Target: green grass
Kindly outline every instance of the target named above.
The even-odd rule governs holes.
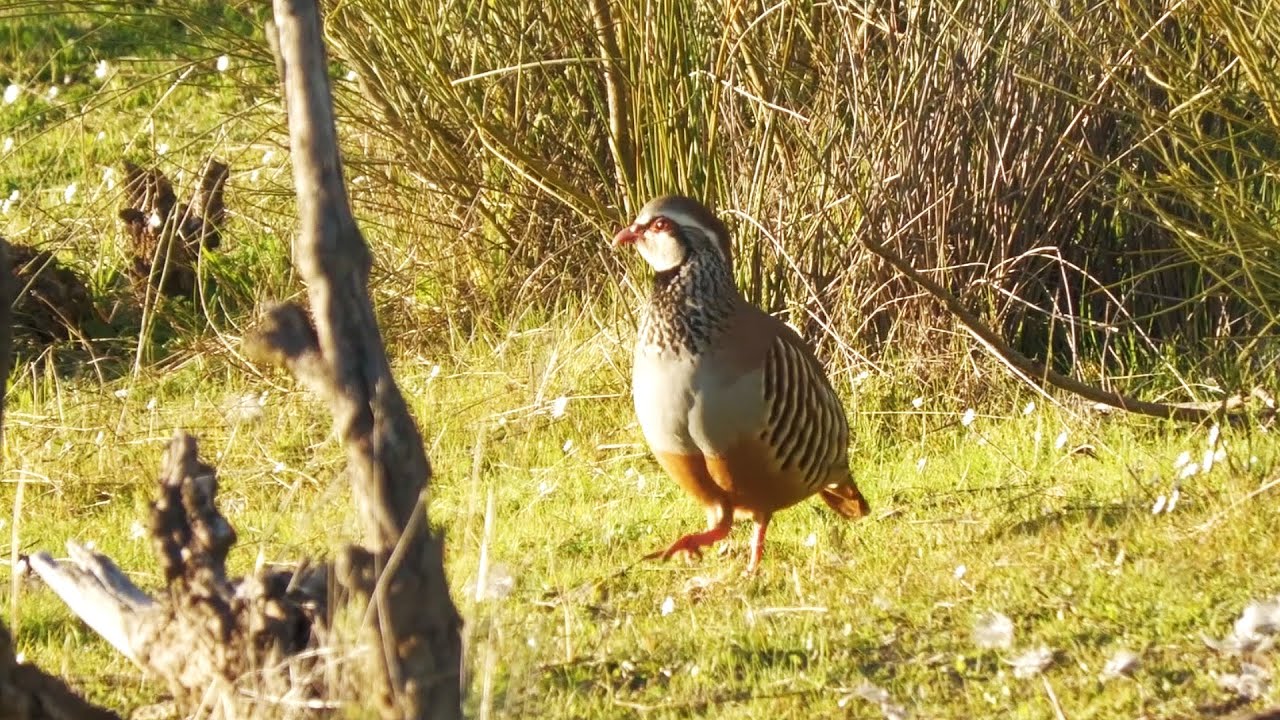
[[[856,698],[845,711],[837,703],[864,682],[875,683],[922,717],[1053,716],[1042,679],[1014,679],[1006,662],[1023,649],[1043,644],[1056,652],[1046,677],[1068,717],[1186,717],[1228,698],[1210,673],[1234,671],[1240,662],[1209,649],[1200,636],[1222,637],[1248,601],[1280,592],[1280,524],[1272,496],[1245,497],[1280,470],[1280,453],[1269,433],[1225,430],[1226,461],[1184,482],[1174,512],[1152,515],[1154,498],[1172,489],[1176,456],[1205,449],[1206,431],[1041,407],[1024,415],[1028,395],[1010,395],[979,406],[972,426],[959,423],[965,406],[897,376],[873,376],[842,392],[866,408],[893,390],[921,393],[922,407],[893,413],[868,408],[856,416],[855,470],[876,511],[864,522],[846,523],[815,502],[802,505],[775,519],[762,572],[742,579],[747,528],[737,528],[727,555],[663,564],[636,560],[700,523],[702,516],[646,455],[625,394],[626,328],[607,326],[599,333],[539,327],[479,341],[448,359],[399,355],[396,370],[426,433],[436,470],[430,515],[447,533],[448,568],[471,642],[472,708],[489,707],[497,716],[590,717],[707,715],[717,717],[875,716],[875,707]],[[204,456],[221,470],[221,504],[241,535],[232,566],[243,572],[259,558],[276,563],[330,551],[341,537],[357,537],[349,496],[339,476],[343,459],[317,402],[295,389],[269,389],[259,420],[237,419],[229,407],[269,386],[210,357],[166,374],[107,384],[24,380],[14,389],[4,501],[12,501],[17,478],[28,479],[17,532],[23,550],[56,549],[66,537],[93,541],[148,587],[159,583],[145,540],[136,537],[165,440],[176,426],[199,433]],[[126,709],[157,694],[41,588],[25,587],[18,598],[19,645],[31,660],[63,671],[97,700]],[[1010,616],[1016,628],[1013,652],[980,651],[969,637],[976,616],[992,609]],[[1143,664],[1133,677],[1103,683],[1097,678],[1110,652],[1123,646],[1140,653]],[[473,592],[481,549],[486,546],[492,577],[513,582],[506,596],[477,602]],[[552,417],[555,399],[569,397],[563,417]],[[489,536],[483,531],[489,497],[494,513]],[[1097,457],[1070,450],[1087,441]],[[1063,428],[1070,440],[1054,449]]]
[[[391,167],[380,167],[360,130],[349,127],[352,193],[376,259],[373,292],[401,385],[422,425],[435,471],[429,516],[446,532],[448,572],[467,625],[470,715],[481,717],[880,717],[880,709],[857,692],[869,682],[918,717],[1055,717],[1054,702],[1068,718],[1226,716],[1236,704],[1214,679],[1241,664],[1207,647],[1202,636],[1223,637],[1248,601],[1280,593],[1278,491],[1250,494],[1280,473],[1274,425],[1223,428],[1224,460],[1182,482],[1173,512],[1153,514],[1152,507],[1175,487],[1179,454],[1202,458],[1209,429],[1092,413],[1070,398],[1041,399],[960,343],[926,357],[833,358],[831,367],[854,424],[853,468],[874,509],[871,518],[850,524],[808,502],[775,518],[762,571],[744,579],[746,527],[698,563],[638,561],[701,523],[701,513],[650,460],[630,409],[628,384],[635,287],[646,285],[635,261],[592,258],[601,276],[538,278],[531,296],[494,297],[512,269],[458,256],[459,238],[483,222],[455,210],[422,223],[443,200],[422,196]],[[6,557],[91,540],[148,589],[158,589],[157,565],[141,532],[165,442],[179,428],[194,432],[221,478],[220,506],[240,533],[231,570],[328,554],[359,532],[342,470],[344,459],[321,404],[280,373],[248,366],[237,350],[258,305],[299,292],[287,262],[294,223],[276,92],[239,3],[193,4],[185,25],[158,21],[147,13],[46,15],[19,4],[20,21],[0,24],[0,71],[40,91],[0,110],[0,138],[15,137],[15,149],[0,161],[0,194],[20,193],[0,222],[0,235],[48,248],[92,279],[109,338],[57,345],[44,362],[20,364],[11,383],[0,491]],[[126,155],[190,177],[211,151],[232,163],[226,248],[207,260],[210,319],[184,300],[131,308],[119,289],[126,256],[116,216],[121,194],[101,173]],[[66,676],[92,699],[125,712],[160,699],[164,690],[111,650],[37,582],[20,582],[2,612],[27,660]],[[1172,358],[1152,372],[1140,359],[1098,375],[1164,389],[1211,381],[1200,358]],[[991,610],[1006,614],[1016,627],[1011,650],[982,650],[971,638],[975,619]],[[1011,659],[1042,644],[1055,654],[1043,677],[1014,678]],[[1136,651],[1142,662],[1132,677],[1100,681],[1106,659],[1119,647]],[[510,591],[478,600],[474,591],[483,554],[491,583]],[[539,288],[593,288],[591,303],[567,295],[543,303]],[[138,318],[154,309],[159,320],[153,338],[142,338]],[[59,105],[47,101],[47,85],[69,74]],[[117,69],[104,84],[91,72],[100,59]],[[131,24],[139,21],[155,39],[141,44]],[[132,370],[139,342],[152,360]],[[220,74],[215,59],[226,52],[232,68]],[[1274,367],[1256,377],[1275,389]]]

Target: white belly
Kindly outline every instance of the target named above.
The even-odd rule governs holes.
[[[633,378],[633,398],[637,415],[647,442],[653,451],[667,453],[720,455],[741,439],[743,433],[763,428],[763,389],[761,372],[755,372],[730,379],[712,357],[687,355],[641,345],[636,348]]]

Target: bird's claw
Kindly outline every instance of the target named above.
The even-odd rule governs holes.
[[[702,546],[708,544],[698,535],[688,535],[680,538],[666,549],[656,551],[644,556],[645,560],[661,559],[665,561],[680,553],[686,553],[691,560],[702,560]]]

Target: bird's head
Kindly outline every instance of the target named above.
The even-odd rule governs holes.
[[[619,231],[613,239],[613,246],[633,245],[655,271],[661,273],[673,270],[694,258],[701,258],[732,265],[731,245],[727,228],[714,214],[698,201],[680,195],[669,195],[654,199],[643,207],[631,225]]]

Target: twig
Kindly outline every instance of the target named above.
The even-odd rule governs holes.
[[[721,85],[725,88],[737,94],[762,106],[788,116],[802,123],[807,124],[811,122],[810,118],[794,110],[769,101],[752,92],[743,86],[718,77],[710,72],[703,70],[696,70],[690,73],[690,77],[705,77]]]
[[[1243,503],[1247,502],[1260,495],[1280,485],[1280,476],[1278,476],[1233,502],[1226,508],[1213,516],[1197,527],[1197,531],[1201,533],[1206,532],[1214,527],[1225,517]]]
[[[864,246],[943,303],[990,352],[1008,365],[1025,380],[1041,378],[1049,384],[1100,404],[1138,414],[1176,420],[1197,422],[1237,412],[1244,406],[1244,400],[1236,395],[1214,403],[1170,404],[1139,400],[1124,394],[1108,391],[1064,375],[1019,353],[964,306],[958,298],[933,280],[915,269],[907,261],[885,246],[864,235],[860,239]]]
[[[1068,720],[1055,693],[1047,678],[1041,674],[1041,679],[1048,698],[1053,709],[1056,720]]]
[[[614,162],[617,183],[625,198],[636,172],[634,152],[630,134],[632,126],[629,93],[620,69],[624,60],[620,51],[615,32],[615,23],[612,18],[608,0],[589,0],[601,55],[604,62],[603,70],[609,110],[609,144]],[[626,208],[629,215],[631,209]]]

